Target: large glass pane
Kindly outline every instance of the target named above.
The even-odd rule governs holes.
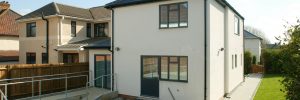
[[[106,88],[111,88],[111,77],[112,79],[111,74],[111,56],[109,55],[107,56],[106,57],[106,75],[108,75],[110,76],[107,76],[106,80],[106,84],[108,84],[106,86],[108,87]]]
[[[34,37],[36,36],[36,26],[34,22],[31,27],[31,36]]]
[[[186,57],[180,57],[180,80],[185,81],[187,81],[187,75],[188,77],[187,73],[188,74],[187,70],[188,72],[188,58]]]
[[[173,5],[169,5],[169,26],[170,28],[174,27],[178,27],[179,21],[178,23],[179,19],[179,9],[178,4],[171,4]]]
[[[182,27],[188,26],[188,3],[183,3],[181,4],[180,5],[180,24],[178,24]]]
[[[168,6],[166,5],[162,6],[160,6],[160,27],[163,28],[167,28],[168,26]]]
[[[168,79],[168,65],[169,61],[168,63],[168,57],[161,57],[161,70],[160,75],[161,73],[161,79]]]
[[[101,77],[99,76],[105,75],[105,63],[106,65],[105,60],[105,56],[96,56],[95,59],[95,77],[93,78]],[[102,79],[98,79],[100,80],[95,80],[95,86],[98,86],[100,87],[104,84],[102,84]]]
[[[234,29],[235,34],[239,34],[239,18],[236,16],[235,15],[234,22],[234,28],[235,30]]]
[[[172,80],[178,80],[178,65],[179,67],[178,62],[178,57],[170,57],[170,61],[169,68],[170,66],[169,79]]]
[[[158,69],[157,71],[158,67],[158,57],[144,57],[143,60],[143,78],[157,78],[158,76]]]

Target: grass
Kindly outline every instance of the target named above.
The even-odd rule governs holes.
[[[284,79],[279,75],[273,74],[265,74],[263,79],[262,80],[262,81],[254,98],[254,100],[285,100],[284,94],[285,96],[284,92],[280,91],[280,89],[284,89],[284,88],[281,84],[280,80]]]

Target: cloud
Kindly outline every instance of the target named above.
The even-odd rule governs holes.
[[[25,15],[33,11],[30,9],[22,9],[18,11],[21,15]]]

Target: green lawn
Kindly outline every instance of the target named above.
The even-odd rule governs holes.
[[[255,96],[254,100],[285,100],[284,93],[279,90],[284,88],[282,87],[284,86],[282,86],[280,81],[278,80],[282,80],[282,77],[280,75],[270,74],[266,74],[263,79]]]

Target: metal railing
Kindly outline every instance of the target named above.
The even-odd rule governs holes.
[[[35,82],[38,82],[39,86],[39,92],[38,96],[41,100],[42,90],[42,82],[45,81],[58,80],[65,79],[65,93],[66,99],[68,96],[68,79],[71,78],[86,77],[88,83],[89,81],[89,79],[90,71],[85,71],[81,72],[69,73],[62,74],[46,75],[40,76],[26,77],[18,78],[6,79],[0,80],[0,82],[4,82],[11,81],[19,80],[32,79],[29,81],[13,82],[9,82],[4,84],[0,84],[0,86],[5,86],[4,92],[4,94],[2,90],[0,90],[1,96],[1,100],[7,100],[7,89],[8,85],[12,85],[28,83],[32,83],[32,97],[36,97],[33,95],[35,94],[34,85]],[[88,75],[75,75],[78,74],[85,74],[83,73],[88,73]],[[55,78],[48,78],[49,77],[57,77]],[[41,79],[42,78],[46,78],[48,79]],[[40,79],[36,79],[36,78],[40,78]],[[70,76],[71,75],[73,76]]]
[[[114,86],[114,84],[117,84],[116,78],[117,78],[116,75],[117,74],[106,74],[108,75],[104,75],[94,78],[96,79],[93,79],[90,81],[86,83],[86,89],[87,95],[89,95],[89,91],[88,90],[89,86],[92,86],[90,85],[94,83],[95,86],[96,81],[100,79],[101,79],[101,87],[103,90],[104,86],[104,79],[108,77],[110,77],[110,81],[111,85],[110,84],[111,88],[110,86],[110,91],[114,91],[113,88],[114,87],[116,87],[115,90],[117,90],[117,86],[118,85]]]

